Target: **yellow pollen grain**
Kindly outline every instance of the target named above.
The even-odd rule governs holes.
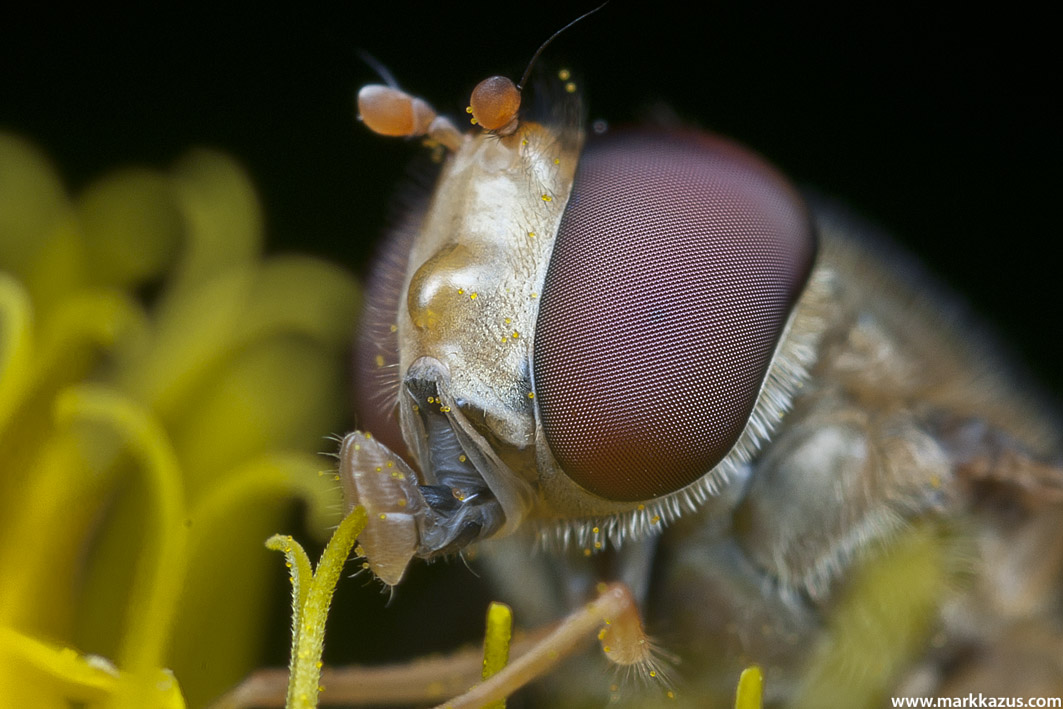
[[[645,510],[645,505],[640,503],[637,507],[638,512],[639,511],[641,511]]]
[[[538,294],[534,292],[529,296],[533,299],[534,299],[538,298]]]
[[[550,202],[552,201],[552,197],[551,196],[547,194],[543,194],[541,197],[542,201],[546,202]]]
[[[460,295],[464,294],[465,291],[464,288],[459,288],[456,292]]]
[[[372,439],[372,434],[369,432],[365,432],[363,436],[367,439]]]
[[[434,403],[434,397],[430,396],[426,398],[427,403]]]
[[[536,235],[535,232],[529,230],[528,235],[531,238],[535,238]]]
[[[379,515],[379,519],[381,520],[385,520],[388,518],[387,517],[386,513],[380,513]]]
[[[559,165],[560,161],[559,158],[555,158],[554,160],[554,164],[557,165]]]
[[[512,338],[514,339],[518,339],[519,337],[520,336],[518,331],[513,331],[511,335]]]
[[[673,690],[668,690],[666,693],[667,698],[670,699],[675,699],[676,696]]]
[[[361,564],[361,568],[368,570],[370,567],[368,562],[364,562]]]
[[[464,454],[460,455],[459,456],[459,461],[463,463],[466,462],[467,458]]]
[[[602,547],[602,543],[597,541],[594,543],[594,547],[596,550],[600,550]]]
[[[577,85],[573,82],[569,82],[565,84],[565,91],[568,93],[575,93],[577,89]]]
[[[341,478],[339,474],[333,476],[333,480],[335,481],[339,481]]]
[[[389,329],[391,333],[397,332],[397,325],[392,324]]]
[[[521,145],[523,146],[527,146],[528,144],[528,140],[526,139],[522,139]]]
[[[440,409],[441,412],[446,413],[450,412],[451,411],[451,407],[447,406],[442,406]]]
[[[475,117],[470,119],[470,124],[475,125],[478,123]]]
[[[590,549],[588,548],[583,550],[583,552],[584,556],[589,557],[590,557],[592,553]]]
[[[475,292],[474,292],[470,294],[470,299],[476,299],[478,296],[479,295]]]
[[[383,356],[378,354],[375,358],[375,363],[377,367],[382,367],[386,364]]]
[[[403,507],[407,506],[407,502],[405,499],[401,499],[397,501],[398,506]]]
[[[567,81],[571,76],[571,72],[567,68],[563,68],[559,70],[558,75],[559,79],[563,81]]]
[[[597,636],[599,640],[604,640],[606,636],[606,632],[605,628],[603,628],[599,631],[598,636]]]
[[[365,552],[364,547],[360,546],[362,545],[357,545],[354,550],[355,555],[358,556],[364,556]]]
[[[472,105],[468,106],[467,106],[465,110],[467,114],[472,114],[473,110],[471,106]]]
[[[656,515],[651,519],[651,523],[656,524],[660,523],[661,519],[660,516]]]
[[[394,463],[392,461],[388,461],[386,464],[386,467],[390,468],[394,467]]]
[[[380,466],[378,466],[374,468],[376,472],[382,472],[382,467]]]
[[[533,392],[528,392],[528,394],[527,395],[529,399],[534,399],[535,397],[535,393]]]
[[[354,448],[356,451],[360,451],[361,449],[361,448],[360,444],[356,444],[355,443]]]
[[[504,319],[504,322],[507,326],[508,325],[511,323],[511,319],[507,317],[507,318]]]
[[[599,527],[595,526],[591,529],[594,534],[598,534],[600,531]]]

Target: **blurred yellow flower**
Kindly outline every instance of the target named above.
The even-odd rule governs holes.
[[[172,707],[203,705],[257,665],[270,599],[260,590],[274,582],[279,569],[262,541],[285,524],[295,498],[307,502],[310,528],[319,532],[340,521],[340,490],[313,452],[325,447],[321,434],[340,428],[343,414],[343,357],[359,299],[354,281],[337,267],[306,257],[261,258],[262,222],[256,198],[243,172],[226,157],[205,150],[191,153],[170,171],[126,170],[102,179],[71,201],[46,159],[24,141],[0,134],[0,535],[0,704],[5,706]]]

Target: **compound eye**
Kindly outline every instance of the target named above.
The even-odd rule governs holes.
[[[573,192],[560,226],[544,285],[534,339],[533,378],[544,434],[562,470],[585,490],[614,501],[645,501],[679,490],[704,476],[732,450],[750,417],[790,313],[811,269],[816,244],[807,209],[790,183],[759,158],[721,139],[696,132],[621,132],[590,143],[582,155]]]

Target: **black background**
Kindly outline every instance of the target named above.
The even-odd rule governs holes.
[[[966,297],[1031,368],[1050,395],[1063,391],[1059,326],[1060,117],[1049,109],[1049,97],[1059,95],[1058,59],[1049,41],[1053,22],[1011,5],[991,15],[884,3],[878,11],[801,3],[778,8],[715,6],[695,12],[677,9],[677,3],[616,2],[563,35],[545,55],[547,63],[571,67],[583,88],[590,117],[623,124],[658,104],[757,149],[798,181],[837,197],[886,228]],[[491,73],[519,76],[538,43],[592,4],[452,3],[395,3],[392,7],[318,6],[157,7],[118,11],[85,6],[0,18],[0,127],[32,138],[50,154],[74,189],[107,170],[130,162],[164,167],[192,146],[216,146],[233,155],[250,171],[265,204],[270,247],[320,254],[360,270],[386,222],[389,199],[418,146],[372,135],[354,120],[354,94],[360,85],[377,80],[356,54],[363,47],[387,65],[405,88],[461,120],[471,86]]]

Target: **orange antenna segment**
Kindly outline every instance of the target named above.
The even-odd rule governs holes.
[[[521,93],[512,80],[502,76],[494,76],[481,81],[473,90],[470,100],[470,109],[476,123],[486,130],[507,134],[513,132],[509,127],[513,122],[513,130],[521,101]]]
[[[462,135],[446,117],[440,117],[428,103],[399,89],[378,84],[369,84],[360,89],[357,100],[359,116],[368,128],[378,134],[396,137],[418,137],[425,136],[440,143],[449,149],[455,150],[461,145]]]

